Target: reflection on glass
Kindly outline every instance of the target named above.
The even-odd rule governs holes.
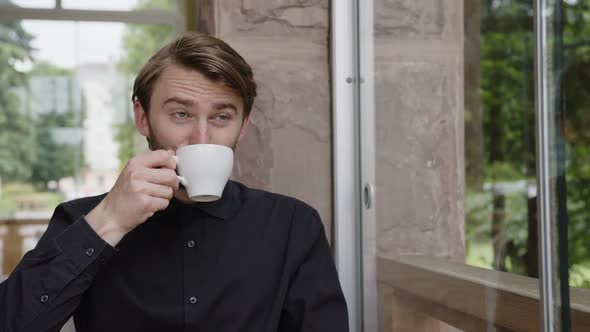
[[[468,122],[477,115],[466,104],[466,136],[467,145],[474,143],[478,134],[484,138],[478,147],[466,146],[467,185],[466,200],[467,262],[473,265],[537,277],[538,271],[535,163],[534,73],[534,39],[532,22],[533,4],[528,2],[504,1],[501,6],[490,2],[482,8],[481,53],[480,65],[481,129],[479,133],[471,127],[479,125]],[[590,4],[583,1],[563,2],[564,22],[562,41],[563,71],[563,103],[565,110],[563,138],[567,147],[567,205],[569,217],[569,245],[570,285],[590,289],[590,248],[587,244],[590,239],[590,193],[587,189],[590,182],[589,159],[590,140],[587,128],[590,122],[586,117],[590,93],[588,67],[590,56],[590,46],[585,37],[590,30]]]
[[[586,1],[572,1],[563,2],[564,17],[563,38],[563,71],[562,75],[564,113],[565,117],[564,129],[560,135],[566,143],[567,206],[569,218],[569,246],[570,286],[590,288],[590,193],[589,189],[590,179],[590,110],[588,102],[590,95],[590,70],[590,43],[587,38],[590,28],[590,3]]]
[[[375,61],[376,215],[377,239],[372,243],[363,243],[364,247],[374,246],[377,252],[379,325],[383,331],[391,324],[402,330],[438,330],[441,321],[466,330],[495,330],[494,325],[516,330],[541,330],[539,297],[531,296],[528,307],[518,307],[514,295],[524,291],[538,295],[540,270],[539,233],[540,219],[537,213],[539,204],[538,171],[535,83],[536,37],[534,27],[535,1],[506,0],[463,1],[460,8],[452,2],[431,2],[419,5],[396,6],[386,1],[374,0],[374,23]],[[590,287],[590,173],[590,136],[586,127],[590,92],[590,46],[587,36],[590,31],[590,4],[586,1],[555,1],[548,15],[541,17],[549,22],[548,60],[552,65],[543,82],[553,94],[563,93],[561,101],[551,105],[551,128],[557,128],[558,139],[542,145],[551,151],[551,168],[562,162],[567,173],[567,198],[553,182],[549,190],[567,209],[570,217],[568,241],[558,241],[557,228],[552,228],[552,252],[557,252],[558,243],[569,243],[569,283],[576,287]],[[465,147],[465,165],[458,161],[456,144]],[[465,14],[464,27],[454,25],[451,16]],[[508,320],[513,310],[522,310],[527,318]],[[476,315],[482,325],[469,327],[469,315]],[[457,120],[465,120],[463,132],[450,124]],[[563,6],[563,23],[558,20],[557,3]],[[545,264],[554,270],[553,282],[559,280],[555,264]],[[590,295],[578,292],[577,299],[587,299]],[[563,86],[554,80],[563,72]],[[562,255],[559,264],[568,264],[567,255]],[[465,54],[463,58],[453,53],[458,49]],[[456,317],[443,314],[450,308]],[[458,66],[464,69],[459,75],[454,71]],[[567,299],[561,292],[567,312]],[[560,303],[555,292],[555,307]],[[464,74],[464,82],[455,78]]]
[[[24,21],[0,22],[0,35],[8,38],[0,38],[0,151],[0,219],[48,219],[56,205],[66,200],[100,194],[109,190],[114,183],[121,167],[135,151],[145,146],[136,136],[132,120],[131,87],[135,75],[148,56],[168,40],[172,30],[170,26],[142,25],[127,25],[119,23],[96,23],[37,21]],[[25,237],[23,249],[27,250],[33,247],[44,226],[36,227],[22,227]],[[0,224],[0,239],[4,229]]]
[[[534,43],[532,2],[512,1],[495,2],[490,1],[481,4],[481,31],[466,31],[467,34],[479,33],[479,59],[470,58],[465,61],[474,62],[479,74],[480,86],[466,86],[467,94],[477,91],[480,99],[466,106],[466,238],[467,264],[536,277],[538,276],[536,197],[534,59]]]

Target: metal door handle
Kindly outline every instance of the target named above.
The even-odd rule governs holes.
[[[363,194],[363,202],[366,209],[369,209],[373,207],[375,194],[374,193],[374,188],[372,184],[368,183],[364,185]]]

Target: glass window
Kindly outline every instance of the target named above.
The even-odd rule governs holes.
[[[466,263],[480,267],[538,277],[537,228],[536,204],[535,111],[534,34],[532,2],[512,1],[494,2],[489,0],[478,9],[480,30],[465,30],[468,40],[473,43],[466,45],[469,56],[466,57],[466,94],[465,117],[466,182],[465,201],[466,229]],[[466,17],[467,20],[474,20],[474,17]]]
[[[3,5],[13,5],[26,8],[54,8],[55,6],[55,0],[0,0],[0,6]]]
[[[364,300],[378,303],[378,330],[438,330],[448,324],[460,329],[482,331],[498,327],[510,330],[541,330],[540,261],[552,271],[550,286],[554,291],[550,308],[555,314],[555,328],[568,329],[568,280],[580,311],[588,312],[584,305],[589,293],[581,289],[590,287],[590,190],[588,115],[590,45],[586,37],[590,31],[590,3],[583,1],[551,1],[487,0],[454,2],[416,2],[398,6],[386,1],[371,1],[372,15],[362,15],[363,7],[370,5],[359,0],[361,40],[367,30],[372,31],[374,55],[361,49],[360,117],[362,123],[366,105],[374,104],[375,148],[375,219],[362,221]],[[547,9],[541,18],[547,25],[545,59],[549,65],[543,69],[536,68],[538,42],[535,26],[535,6]],[[539,135],[536,82],[540,82],[547,92],[548,140]],[[551,206],[549,237],[541,237],[542,224],[538,212]],[[374,75],[374,91],[363,94],[362,79]],[[548,152],[547,175],[540,168],[539,150]],[[549,239],[548,256],[541,259],[540,239]],[[521,294],[527,294],[530,305],[516,308]],[[362,71],[366,55],[374,65],[370,73]],[[541,200],[539,182],[548,184],[543,192],[551,196],[547,201]],[[366,328],[375,313],[364,312]],[[583,320],[572,314],[574,329]],[[376,290],[377,299],[366,299],[371,290]],[[514,310],[521,312],[518,319],[511,319]],[[376,272],[369,269],[376,260]]]
[[[479,89],[466,85],[466,95],[475,95],[480,98],[479,105],[476,99],[466,106],[466,174],[467,184],[466,201],[467,263],[538,278],[538,253],[537,230],[538,226],[535,139],[534,48],[536,42],[533,29],[533,3],[517,1],[489,2],[481,10]],[[571,286],[590,288],[590,248],[587,244],[590,239],[590,197],[585,189],[590,180],[587,170],[590,141],[587,137],[587,98],[590,94],[587,65],[590,58],[590,46],[585,37],[590,28],[590,6],[586,1],[551,2],[553,6],[548,43],[552,52],[545,55],[552,64],[545,83],[556,99],[551,118],[557,134],[551,156],[556,164],[564,164],[568,182],[557,195],[564,195],[557,199],[567,202],[567,215],[561,215],[559,222],[568,224],[569,282]],[[562,13],[562,22],[556,14],[557,10]],[[473,76],[475,72],[466,72],[467,77]],[[474,33],[466,31],[467,36]]]
[[[101,194],[111,189],[122,166],[134,152],[145,149],[145,142],[134,130],[131,96],[131,88],[136,74],[149,55],[166,42],[173,32],[170,26],[111,23],[24,20],[0,23],[0,34],[11,38],[0,38],[0,163],[0,219],[16,221],[16,224],[0,223],[0,235],[11,233],[10,246],[21,246],[19,253],[33,248],[57,204],[80,197]],[[21,257],[10,257],[11,262],[3,262],[2,274],[8,274]],[[15,235],[14,226],[24,219],[39,224],[20,227]],[[9,248],[3,243],[4,252]]]
[[[560,137],[565,144],[565,151],[567,178],[567,208],[569,219],[569,251],[570,285],[590,289],[590,193],[587,188],[590,181],[590,130],[590,111],[588,102],[590,95],[590,73],[588,69],[590,65],[590,44],[586,38],[590,30],[590,4],[586,1],[563,1],[564,25],[561,35],[555,37],[561,39],[562,48],[559,55],[563,60],[560,70],[563,76],[563,118],[558,119],[560,126]]]
[[[62,0],[62,7],[66,9],[76,9],[99,10],[121,10],[125,11],[139,9],[151,9],[172,10],[176,10],[179,0],[129,0],[107,1],[81,0]]]

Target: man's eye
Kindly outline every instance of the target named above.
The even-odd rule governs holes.
[[[227,115],[225,114],[221,114],[216,116],[216,120],[221,121],[226,121],[230,119],[231,118]]]
[[[188,117],[188,114],[185,112],[179,111],[181,112],[175,112],[173,115],[177,118],[183,119]]]

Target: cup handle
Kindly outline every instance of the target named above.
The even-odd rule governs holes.
[[[188,183],[185,178],[182,177],[177,175],[177,177],[179,181],[183,186],[187,187],[188,185]]]
[[[179,181],[182,185],[186,187],[188,182],[187,181],[186,179],[178,175],[177,176],[177,177]],[[178,165],[178,158],[177,156],[173,156],[173,157],[175,160]]]

